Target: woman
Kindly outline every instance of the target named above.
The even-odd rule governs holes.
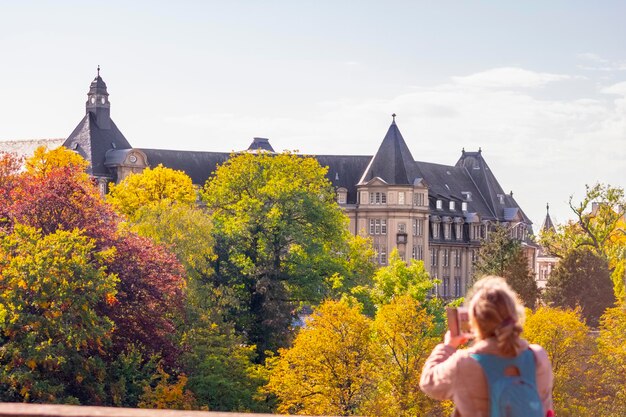
[[[545,350],[538,345],[530,345],[521,337],[524,310],[516,295],[501,277],[487,277],[480,280],[474,285],[468,308],[470,323],[475,341],[470,348],[457,350],[458,347],[468,341],[468,335],[452,336],[449,330],[444,337],[444,343],[437,345],[424,365],[419,386],[427,395],[440,400],[452,399],[456,408],[454,416],[467,417],[489,417],[490,407],[487,379],[480,364],[470,355],[475,354],[489,354],[507,358],[514,358],[529,348],[532,352],[535,360],[537,390],[546,416],[553,415],[551,394],[553,381],[551,365]],[[515,369],[511,370],[515,376]]]

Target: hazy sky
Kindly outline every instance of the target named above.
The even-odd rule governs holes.
[[[286,1],[0,1],[0,140],[67,137],[83,116],[87,90],[99,64],[110,95],[112,118],[134,147],[219,151],[246,149],[254,136],[268,137],[275,150],[289,149],[312,154],[375,154],[395,111],[400,129],[415,159],[453,165],[462,151],[482,149],[485,158],[506,192],[510,190],[538,229],[544,219],[546,202],[550,202],[553,220],[563,222],[571,217],[567,202],[570,195],[580,200],[586,183],[603,182],[625,187],[626,183],[626,3],[622,1]]]

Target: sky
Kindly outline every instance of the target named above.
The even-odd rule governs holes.
[[[67,137],[85,114],[86,93],[99,65],[108,88],[112,118],[133,147],[227,152],[246,149],[254,137],[267,137],[276,150],[295,150],[307,154],[340,154],[373,155],[381,144],[393,114],[415,160],[454,165],[464,150],[480,150],[505,191],[510,191],[538,230],[544,219],[548,202],[553,221],[562,224],[573,217],[567,201],[581,201],[586,185],[599,182],[626,187],[626,2],[622,1],[388,1],[235,1],[18,1],[0,0],[0,140]]]

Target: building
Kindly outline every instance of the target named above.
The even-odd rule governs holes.
[[[322,166],[328,167],[328,178],[336,188],[338,202],[350,219],[350,231],[371,237],[377,253],[377,260],[382,266],[388,262],[389,253],[396,247],[402,259],[423,259],[432,276],[441,280],[436,292],[443,297],[457,297],[464,294],[481,239],[486,238],[494,225],[500,224],[510,228],[512,235],[524,243],[531,267],[534,267],[536,247],[529,239],[532,224],[510,193],[505,193],[484,158],[481,150],[474,152],[463,151],[454,166],[418,161],[414,159],[396,123],[394,113],[392,122],[375,155],[314,155]],[[224,152],[197,152],[133,148],[111,118],[109,97],[106,84],[100,76],[98,68],[98,74],[91,84],[87,97],[86,114],[62,145],[83,156],[90,164],[88,171],[98,182],[104,194],[108,182],[118,182],[130,174],[158,164],[188,173],[194,184],[203,185],[217,166],[227,160],[231,154]],[[267,138],[254,138],[247,152],[274,152]]]
[[[560,259],[549,253],[544,247],[540,246],[537,253],[535,270],[537,275],[536,279],[538,287],[541,291],[546,285],[551,273],[558,263]],[[556,230],[549,213],[549,203],[546,206],[546,216],[539,233],[555,232]]]

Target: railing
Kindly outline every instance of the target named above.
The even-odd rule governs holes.
[[[56,405],[31,404],[14,403],[0,403],[0,417],[275,417],[277,415],[219,412],[169,410],[140,409],[128,408],[102,407],[84,406]]]

